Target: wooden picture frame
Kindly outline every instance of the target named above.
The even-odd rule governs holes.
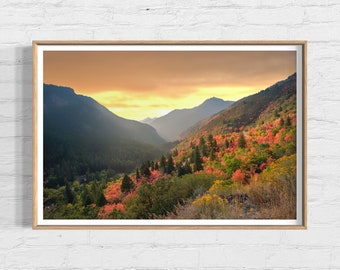
[[[306,138],[307,86],[307,41],[33,41],[33,204],[32,227],[36,229],[307,229],[307,142]],[[112,109],[119,99],[121,103],[130,99],[128,91],[139,97],[141,110],[154,109],[156,101],[164,105],[177,98],[178,103],[190,92],[193,98],[204,97],[205,93],[221,93],[221,87],[227,91],[235,87],[235,94],[244,92],[231,106],[202,118],[180,136],[179,144],[166,144],[169,154],[162,165],[158,157],[144,162],[139,156],[155,157],[155,153],[161,148],[160,144],[149,146],[157,141],[162,130],[135,121],[125,122],[125,118],[134,119],[131,115],[127,117]],[[109,119],[110,111],[101,107],[100,103],[111,109],[118,122],[110,121],[110,125],[101,124],[100,119]],[[183,191],[181,185],[185,180],[196,187],[195,191],[188,183],[188,196],[173,198]],[[191,105],[159,109],[165,112],[198,106],[200,102]],[[142,199],[142,189],[150,204],[137,211],[138,207],[145,203]],[[162,201],[163,186],[170,190],[165,196],[167,201]],[[178,172],[187,164],[189,169],[183,175]],[[293,205],[291,209],[283,208],[284,203]],[[148,107],[152,94],[155,102]],[[201,168],[195,162],[199,155]],[[113,146],[98,146],[110,142]],[[127,125],[131,133],[125,131]],[[107,73],[108,67],[113,73]],[[143,165],[146,172],[140,170]],[[286,203],[283,198],[289,196]]]

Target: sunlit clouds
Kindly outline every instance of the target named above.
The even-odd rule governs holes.
[[[125,118],[140,120],[149,117],[158,117],[165,114],[174,109],[189,108],[199,105],[206,99],[214,96],[226,100],[236,100],[262,90],[276,82],[284,79],[296,71],[296,57],[295,52],[283,51],[250,52],[230,51],[211,51],[207,52],[191,51],[186,52],[182,51],[122,51],[118,52],[90,51],[44,51],[44,83],[68,86],[74,89],[76,93],[90,96],[116,114]]]

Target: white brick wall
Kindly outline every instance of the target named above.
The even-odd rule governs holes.
[[[64,0],[46,1],[7,0],[0,2],[0,209],[0,269],[89,269],[220,269],[340,269],[340,75],[340,0],[276,0],[247,1],[243,0],[158,1],[118,1],[106,0],[68,1]],[[32,137],[31,126],[32,97],[31,92],[31,43],[32,39],[121,40],[287,40],[308,40],[308,231],[94,231],[31,231],[31,141]]]

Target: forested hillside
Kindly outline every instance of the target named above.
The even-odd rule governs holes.
[[[153,159],[161,154],[160,146],[165,142],[152,127],[138,122],[121,118],[111,112],[91,98],[75,94],[72,88],[44,84],[44,171],[46,187],[56,187],[65,185],[65,181],[75,181],[78,175],[84,179],[102,170],[108,170],[111,175],[117,173],[128,172],[134,169],[136,165],[146,159]]]
[[[44,218],[154,219],[296,219],[296,75],[294,74],[284,80],[258,93],[244,98],[236,102],[230,107],[196,125],[184,133],[182,141],[166,153],[159,154],[158,158],[147,158],[131,171],[117,176],[109,173],[109,169],[98,171],[89,182],[65,180],[65,185],[55,188],[44,188]]]

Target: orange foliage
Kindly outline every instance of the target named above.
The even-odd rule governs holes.
[[[115,210],[123,212],[125,211],[124,206],[122,203],[117,203],[115,204],[107,204],[100,208],[99,212],[98,213],[98,217],[102,219],[107,218],[109,214],[113,212]]]
[[[110,203],[112,203],[120,200],[122,195],[121,188],[121,181],[118,181],[118,182],[108,185],[104,193],[105,195],[106,200]]]
[[[239,169],[238,169],[233,173],[232,178],[232,179],[234,182],[243,183],[245,179],[245,174]]]
[[[278,143],[276,144],[280,143],[282,134],[284,133],[284,128],[281,128],[275,136],[274,143]]]
[[[289,142],[292,141],[293,137],[293,135],[291,134],[287,135],[286,135],[284,139],[285,142]]]
[[[155,171],[151,171],[151,174],[149,180],[150,178],[150,183],[154,183],[155,182],[160,178],[163,176],[161,172],[158,170],[153,170]]]

